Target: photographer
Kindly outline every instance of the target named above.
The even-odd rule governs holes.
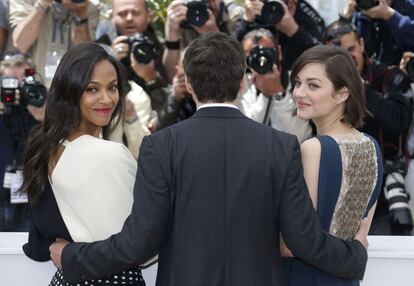
[[[0,203],[0,231],[28,231],[28,213],[27,205],[24,197],[16,196],[14,182],[19,181],[18,172],[25,141],[30,130],[37,122],[43,118],[43,103],[46,90],[40,86],[35,87],[35,82],[30,79],[25,77],[25,70],[31,70],[32,66],[30,62],[23,54],[10,52],[5,54],[3,59],[0,63],[1,85],[0,120]],[[15,87],[7,86],[8,79],[17,83]],[[40,90],[45,93],[38,96],[33,95]],[[29,86],[35,88],[27,94]]]
[[[97,41],[111,46],[115,52],[116,56],[126,67],[128,80],[132,80],[142,87],[150,96],[152,108],[157,111],[161,109],[167,97],[167,93],[166,88],[168,84],[166,73],[162,63],[162,58],[163,48],[154,31],[150,24],[151,20],[151,12],[148,7],[145,0],[113,0],[113,13],[111,23],[106,23],[106,29],[98,28],[101,34],[97,34]]]
[[[369,56],[379,60],[387,65],[398,65],[403,53],[414,49],[414,0],[381,0],[361,1],[349,0],[348,4],[345,8],[342,17],[347,19],[351,19],[356,26],[359,33],[364,39],[366,44],[366,50]]]
[[[272,1],[264,0],[245,0],[245,13],[242,19],[237,22],[235,30],[233,34],[237,39],[241,41],[245,34],[252,30],[260,28],[265,28],[271,31],[277,39],[282,48],[284,61],[283,62],[283,67],[286,71],[289,70],[296,59],[303,51],[319,43],[322,38],[322,34],[325,27],[323,19],[321,17],[313,7],[303,0],[288,0],[284,1],[276,0]]]
[[[232,0],[173,0],[169,5],[167,11],[167,18],[165,26],[166,48],[163,58],[164,65],[168,74],[169,80],[171,80],[175,74],[180,58],[180,52],[186,48],[192,40],[196,38],[198,34],[203,32],[220,31],[230,35],[234,29],[236,21],[241,18],[244,10],[236,1]]]
[[[325,38],[326,43],[341,46],[349,51],[365,84],[366,105],[368,112],[362,131],[374,137],[380,144],[383,153],[385,165],[384,177],[385,196],[389,199],[379,198],[376,214],[371,229],[371,234],[410,234],[412,226],[411,214],[404,207],[395,211],[395,199],[390,196],[396,192],[389,192],[395,184],[387,183],[387,175],[398,171],[404,174],[406,166],[402,162],[404,150],[403,141],[412,120],[412,107],[407,96],[410,92],[409,80],[407,76],[397,68],[389,68],[384,64],[370,60],[364,50],[364,40],[357,34],[356,27],[349,22],[338,20],[327,27]],[[397,198],[407,201],[407,197],[402,195]]]
[[[14,47],[22,53],[26,53],[30,55],[39,73],[45,81],[46,85],[48,86],[54,75],[58,62],[63,55],[71,46],[81,42],[90,41],[94,32],[99,16],[98,10],[87,0],[64,0],[60,1],[48,0],[15,0],[10,1],[9,14],[10,28],[13,30],[12,37]]]
[[[248,63],[250,72],[245,76],[244,83],[244,89],[239,93],[240,107],[241,111],[247,116],[256,121],[271,126],[277,130],[286,132],[297,136],[299,143],[307,139],[312,135],[312,129],[309,123],[300,119],[294,114],[295,105],[291,95],[282,83],[280,70],[282,58],[279,48],[271,32],[262,28],[250,32],[245,36],[242,42],[243,49],[248,59]]]
[[[410,194],[409,206],[413,215],[414,215],[414,124],[412,123],[410,127],[410,131],[408,135],[407,144],[407,148],[409,159],[407,163],[408,167],[407,168],[407,173],[405,179],[406,186],[407,190]],[[411,81],[411,89],[414,94],[414,52],[405,52],[401,60],[400,65],[400,69],[404,72],[410,77]],[[413,104],[414,98],[411,98],[411,101]]]

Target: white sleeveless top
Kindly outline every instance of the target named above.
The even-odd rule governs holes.
[[[136,161],[126,147],[121,144],[101,139],[88,135],[83,135],[70,142],[65,140],[62,144],[66,147],[51,176],[51,185],[60,211],[66,226],[74,242],[90,242],[105,239],[111,235],[120,232],[125,220],[131,212],[133,201],[133,190],[137,167]]]

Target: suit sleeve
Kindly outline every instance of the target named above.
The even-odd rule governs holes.
[[[126,220],[120,233],[113,235],[106,240],[90,243],[76,243],[68,244],[64,249],[62,255],[63,272],[66,281],[72,283],[77,281],[94,279],[118,273],[136,266],[157,254],[170,216],[170,189],[167,178],[161,164],[153,143],[151,137],[145,137],[142,144],[138,161],[138,168],[134,190],[134,201],[131,214]]]
[[[313,266],[321,270],[340,277],[352,279],[362,279],[364,274],[367,260],[367,253],[362,244],[358,241],[346,241],[338,239],[330,235],[321,228],[318,219],[307,190],[306,184],[304,180],[301,160],[300,147],[295,139],[289,146],[293,146],[291,157],[287,162],[290,162],[281,197],[280,210],[279,216],[281,229],[283,237],[287,245],[296,257]]]

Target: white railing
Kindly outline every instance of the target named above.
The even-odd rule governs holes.
[[[370,247],[369,250],[369,259],[365,276],[362,286],[414,286],[414,237],[382,236],[373,236],[369,238]],[[43,263],[34,262],[26,257],[22,252],[21,247],[27,240],[27,233],[0,233],[0,285],[15,286],[22,286],[26,285],[35,286],[43,286],[48,284],[55,271],[53,264],[51,262]],[[155,265],[143,271],[144,278],[146,282],[147,286],[155,286],[155,281],[157,269]]]

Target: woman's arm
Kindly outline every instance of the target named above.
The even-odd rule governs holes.
[[[304,176],[309,193],[315,209],[317,209],[318,187],[318,183],[320,163],[321,146],[319,140],[315,138],[310,139],[305,141],[301,144],[301,149],[302,161],[304,172]],[[293,255],[289,248],[285,244],[283,239],[281,236],[280,241],[280,251],[282,257],[293,257]],[[372,214],[370,209],[370,213],[368,217]],[[375,210],[375,204],[373,208]],[[371,224],[372,215],[370,222]]]

